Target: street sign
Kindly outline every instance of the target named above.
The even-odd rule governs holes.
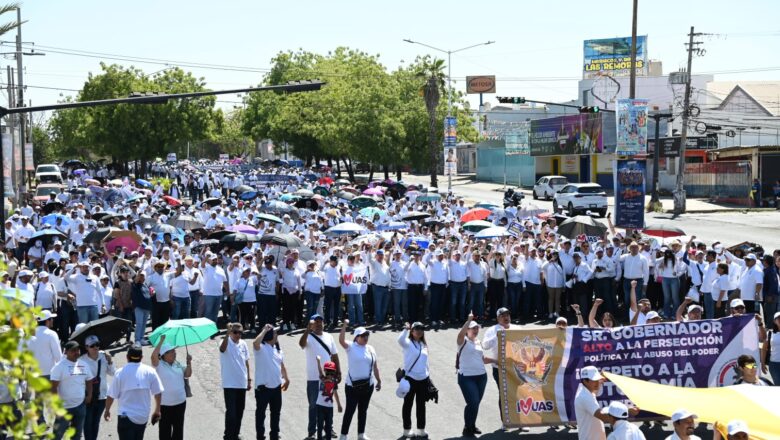
[[[467,94],[496,93],[496,80],[494,75],[483,75],[481,76],[467,76],[466,80],[467,86]]]

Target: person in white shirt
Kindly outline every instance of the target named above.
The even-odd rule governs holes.
[[[609,423],[613,426],[613,432],[606,438],[609,440],[645,440],[645,437],[638,427],[628,422],[629,413],[639,413],[633,408],[629,408],[621,402],[617,401],[612,401],[609,406],[601,410],[602,414],[606,415]]]
[[[288,257],[285,262],[285,267],[279,270],[279,275],[282,288],[281,300],[282,298],[282,322],[281,331],[294,330],[301,325],[301,313],[302,309],[301,302],[301,274],[295,266],[295,261],[292,257]]]
[[[407,283],[407,295],[409,315],[407,319],[421,320],[424,319],[424,288],[427,283],[426,268],[422,261],[422,257],[420,251],[414,251],[412,254],[412,260],[408,262],[404,270],[405,275],[405,279]]]
[[[367,344],[370,334],[364,327],[357,327],[353,332],[354,342],[347,342],[345,336],[349,320],[344,321],[339,337],[339,344],[347,351],[348,369],[345,384],[346,405],[341,430],[340,440],[346,440],[352,419],[356,410],[358,417],[358,440],[369,440],[365,433],[367,418],[367,412],[373,392],[381,390],[381,380],[376,352],[373,346]]]
[[[143,438],[150,412],[152,413],[151,420],[154,425],[161,418],[161,403],[162,393],[164,389],[157,373],[152,367],[142,363],[143,353],[140,345],[132,345],[127,352],[127,364],[116,372],[108,391],[104,416],[104,421],[109,421],[111,417],[111,410],[114,401],[118,400],[117,412],[118,416],[117,427],[118,435],[120,439],[130,438],[135,439]],[[152,412],[151,401],[152,397],[156,403]]]
[[[544,306],[542,300],[543,295],[542,286],[542,267],[544,263],[543,258],[537,255],[542,253],[534,247],[530,247],[524,263],[523,275],[524,281],[524,287],[523,320],[526,321],[536,319],[543,319],[550,316],[545,316],[544,311]]]
[[[434,252],[434,258],[430,261],[426,268],[430,286],[429,285],[430,295],[429,314],[433,326],[437,328],[443,323],[441,320],[444,311],[447,288],[447,284],[449,280],[449,265],[442,250],[437,248]]]
[[[616,296],[614,289],[614,280],[616,273],[615,262],[610,258],[606,256],[603,248],[599,247],[595,250],[596,257],[591,264],[591,268],[593,272],[593,284],[596,298],[602,299],[607,312],[609,312],[614,315],[617,309]]]
[[[66,430],[71,427],[75,429],[73,438],[80,439],[83,429],[86,412],[86,405],[91,403],[93,397],[92,382],[94,378],[94,374],[90,368],[84,361],[79,359],[80,351],[78,342],[70,341],[65,344],[65,356],[51,370],[50,379],[52,386],[52,391],[57,393],[62,400],[64,408],[71,417],[69,421],[62,417],[58,417],[55,421],[53,431],[56,438],[63,438]]]
[[[49,273],[41,271],[38,275],[38,282],[35,287],[34,291],[35,295],[35,305],[45,310],[56,311],[57,293],[55,286],[49,279]]]
[[[516,328],[511,322],[511,313],[509,309],[503,307],[497,310],[496,315],[497,324],[487,328],[483,336],[482,343],[482,347],[484,351],[485,362],[491,364],[492,368],[492,376],[500,390],[500,385],[498,367],[498,332],[501,331]],[[499,401],[499,409],[500,407],[500,399]]]
[[[218,265],[218,255],[212,254],[206,257],[208,262],[203,269],[203,316],[211,320],[216,323],[223,295],[228,292],[228,287],[227,276],[223,268]]]
[[[701,440],[700,437],[693,434],[697,424],[696,422],[697,416],[685,409],[679,409],[673,413],[671,419],[674,433],[668,436],[665,440]]]
[[[290,383],[283,359],[283,353],[279,346],[276,333],[270,324],[266,324],[253,342],[253,347],[255,358],[255,377],[256,381],[255,395],[257,408],[255,422],[257,438],[261,439],[265,438],[265,419],[266,409],[270,410],[270,417],[269,436],[270,440],[279,440],[280,424],[280,415],[282,404],[282,392],[287,390]]]
[[[102,292],[98,292],[98,280],[89,273],[89,262],[86,260],[79,262],[78,267],[74,269],[66,278],[68,289],[74,293],[76,298],[76,305],[79,323],[86,323],[98,319],[101,311],[106,313]]]
[[[688,268],[682,260],[678,259],[673,250],[667,248],[663,250],[663,257],[656,259],[655,266],[655,273],[656,277],[661,277],[661,282],[664,298],[664,308],[663,313],[666,318],[671,318],[680,304],[680,276],[687,272]]]
[[[406,323],[403,330],[399,335],[397,340],[403,351],[403,368],[405,375],[402,381],[408,382],[408,391],[404,396],[402,411],[403,437],[418,437],[427,438],[429,434],[425,431],[426,421],[426,413],[425,408],[428,397],[428,387],[429,369],[428,348],[424,334],[424,326],[420,321],[410,324]],[[411,414],[413,405],[417,405],[416,416],[416,429],[413,434]]]
[[[381,327],[384,326],[390,300],[390,286],[391,280],[390,269],[388,265],[385,261],[385,254],[383,249],[378,249],[373,260],[369,258],[370,277],[369,281],[372,287],[374,306],[374,317],[376,324]]]
[[[572,293],[575,304],[578,304],[583,314],[588,314],[592,303],[593,293],[589,282],[593,276],[593,272],[583,256],[580,252],[575,252],[573,256],[575,265],[572,274],[571,282],[573,280]]]
[[[478,320],[485,318],[484,313],[484,299],[488,281],[488,270],[487,263],[482,258],[478,251],[475,250],[472,254],[472,261],[468,262],[467,266],[469,290],[469,294],[468,309],[474,313]]]
[[[462,319],[466,313],[466,302],[468,287],[468,262],[462,258],[462,252],[457,248],[452,251],[449,263],[449,281],[450,303],[449,311],[451,323],[455,323]]]
[[[318,313],[318,309],[320,308],[323,286],[323,275],[317,268],[317,260],[311,260],[306,263],[306,269],[302,276],[302,286],[304,293],[306,305],[306,317],[309,318]]]
[[[324,320],[322,316],[315,314],[310,317],[309,323],[299,340],[299,345],[304,351],[306,358],[307,384],[308,414],[308,424],[307,426],[309,435],[313,438],[316,428],[316,403],[319,386],[320,376],[317,367],[317,358],[324,359],[334,362],[337,367],[338,378],[341,376],[341,370],[337,347],[333,338],[330,334],[324,332]]]
[[[247,391],[252,390],[249,368],[249,351],[246,343],[241,339],[243,328],[240,323],[228,323],[227,328],[227,333],[223,338],[219,346],[222,384],[226,411],[225,415],[224,440],[238,440],[244,411]]]
[[[574,404],[577,423],[578,439],[583,440],[606,440],[606,436],[604,426],[604,422],[609,422],[608,416],[601,412],[601,407],[596,397],[600,392],[604,378],[595,366],[586,366],[579,371],[580,383],[576,392]]]
[[[39,367],[44,377],[48,379],[52,369],[62,358],[62,352],[60,346],[60,340],[56,332],[52,330],[54,319],[57,315],[48,310],[43,310],[38,320],[38,326],[36,327],[34,336],[26,343],[28,347],[38,362]]]
[[[275,325],[277,313],[277,292],[279,285],[279,273],[274,263],[274,258],[271,254],[264,258],[264,265],[260,270],[258,276],[257,301],[256,308],[258,316],[258,326],[263,326],[267,324]]]
[[[740,299],[742,299],[746,307],[746,313],[759,313],[762,300],[763,280],[763,271],[760,264],[757,264],[757,258],[755,254],[751,253],[744,257],[745,267],[739,278]]]
[[[93,334],[85,338],[84,345],[85,352],[79,359],[86,363],[90,368],[95,378],[93,382],[93,397],[90,403],[86,405],[86,409],[84,425],[84,440],[97,440],[99,431],[100,420],[104,410],[107,396],[108,387],[107,376],[113,376],[115,373],[115,367],[111,355],[101,350],[99,338]]]
[[[253,272],[253,267],[248,265],[240,271],[240,276],[231,286],[231,293],[229,297],[231,303],[237,306],[238,312],[238,320],[246,330],[250,330],[257,333],[256,321],[255,316],[257,278]]]
[[[458,352],[456,359],[456,367],[458,375],[457,381],[467,405],[464,410],[464,424],[463,433],[464,437],[474,436],[482,433],[476,425],[479,408],[487,383],[487,376],[484,365],[485,361],[482,344],[478,337],[480,326],[474,319],[474,315],[470,314],[457,336]]]
[[[322,269],[325,301],[324,302],[324,321],[329,328],[333,328],[339,321],[341,314],[341,271],[337,255],[331,255],[328,260],[328,263],[324,265]]]
[[[153,331],[170,319],[171,313],[170,274],[165,273],[166,262],[159,260],[152,263],[153,271],[146,279],[146,283],[153,295],[152,326]]]
[[[186,354],[186,366],[181,365],[176,359],[177,354],[174,347],[165,343],[166,335],[161,335],[157,344],[151,355],[151,365],[156,371],[163,386],[163,390],[161,398],[160,437],[172,440],[183,440],[184,425],[187,396],[185,382],[192,374],[192,355]]]

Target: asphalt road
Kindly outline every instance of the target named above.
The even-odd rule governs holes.
[[[463,415],[464,400],[457,385],[454,366],[456,354],[456,329],[427,332],[426,338],[429,342],[431,378],[440,390],[439,404],[429,403],[427,407],[427,430],[431,439],[459,439],[463,426]],[[185,430],[185,439],[217,439],[222,437],[224,425],[224,406],[221,388],[217,340],[190,347],[190,354],[194,357],[191,385],[194,395],[187,403]],[[401,350],[396,341],[398,333],[387,330],[373,333],[368,342],[376,348],[384,388],[373,395],[368,413],[367,434],[374,440],[394,440],[402,437],[401,413],[402,400],[395,396],[394,372],[402,360]],[[281,432],[284,439],[303,439],[307,436],[306,427],[305,362],[303,351],[297,345],[299,332],[280,337],[280,344],[285,356],[285,362],[291,381],[290,388],[283,395]],[[477,424],[484,433],[481,438],[491,440],[516,438],[521,431],[500,432],[500,417],[496,407],[498,399],[497,388],[491,377],[483,399]],[[542,440],[577,439],[576,430],[557,428],[531,428],[522,433],[523,438]],[[241,430],[244,439],[255,438],[254,395],[250,393],[248,397]],[[100,439],[116,438],[116,409],[112,421],[101,423]],[[648,440],[660,440],[670,434],[668,427],[643,428]],[[158,438],[158,427],[149,425],[145,438]],[[336,413],[334,417],[334,428],[338,431],[341,426],[341,415]],[[124,364],[124,353],[118,350],[116,357],[118,364]],[[357,439],[355,417],[349,439]],[[151,347],[146,347],[144,362],[148,362]],[[702,439],[711,438],[702,425]],[[340,349],[342,362],[346,363],[345,353]],[[254,357],[249,364],[254,367]],[[179,354],[183,357],[183,350],[179,350]],[[249,337],[245,340],[251,344]]]

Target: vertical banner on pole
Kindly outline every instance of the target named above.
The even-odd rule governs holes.
[[[444,160],[444,164],[443,171],[444,175],[451,176],[457,174],[457,154],[456,150],[457,138],[457,121],[455,117],[451,116],[446,116],[444,122],[444,150],[443,154]]]
[[[25,171],[35,171],[35,165],[33,161],[33,143],[26,143],[24,147],[25,167]]]
[[[646,162],[643,160],[631,160],[619,159],[615,168],[614,176],[615,218],[615,225],[623,228],[640,229],[644,228],[644,202],[646,190]]]
[[[616,118],[617,128],[616,149],[615,154],[628,156],[641,155],[647,154],[648,105],[648,99],[619,99],[617,103],[617,111]]]
[[[2,155],[3,159],[2,164],[4,172],[4,188],[6,197],[15,197],[15,194],[13,186],[12,174],[12,162],[10,159],[13,154],[13,150],[12,139],[10,133],[2,133]]]

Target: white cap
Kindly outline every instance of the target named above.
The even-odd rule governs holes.
[[[175,349],[175,347],[171,345],[166,343],[161,346],[160,352],[160,356],[162,356],[166,354],[168,352]]]
[[[608,407],[602,408],[601,413],[609,415],[619,419],[627,419],[629,414],[627,406],[621,402],[617,401],[612,401]]]
[[[746,422],[739,420],[734,420],[729,422],[727,428],[728,435],[734,435],[741,432],[749,435],[749,430]]]
[[[696,304],[691,304],[687,309],[687,313],[691,313],[693,311],[697,309],[700,311],[703,311],[703,309],[700,305]]]
[[[47,278],[49,277],[49,273],[45,271],[42,271],[38,273],[38,278]]]
[[[756,254],[750,253],[744,257],[744,259],[757,260]]]
[[[396,390],[396,396],[400,398],[404,398],[408,393],[410,390],[410,384],[406,378],[403,378],[399,383],[398,387]]]
[[[595,366],[586,366],[580,370],[580,379],[587,379],[596,381],[604,379],[604,378]]]
[[[745,306],[744,302],[740,299],[738,298],[734,298],[730,303],[730,308],[734,308],[742,306],[743,307]]]
[[[480,327],[479,323],[475,321],[471,321],[468,326],[469,329],[474,328],[478,328]]]
[[[99,338],[95,335],[90,335],[85,338],[85,346],[89,346],[95,344],[99,344]]]
[[[685,409],[677,409],[679,410],[675,411],[671,417],[671,420],[673,423],[687,418],[692,417],[695,419],[698,418],[696,414],[694,414],[689,411]]]
[[[43,310],[38,320],[41,321],[45,321],[52,318],[57,317],[57,314],[52,312],[48,310]]]
[[[566,318],[561,316],[557,318],[555,322],[557,325],[560,321],[561,322],[568,324],[568,322]]]
[[[779,318],[780,318],[780,311],[779,311],[775,313],[773,317],[773,320],[775,320]]]
[[[660,318],[660,315],[655,311],[649,311],[646,316],[646,320],[652,320],[650,319]]]
[[[33,272],[27,269],[22,269],[24,270],[19,271],[18,277],[31,276],[33,276]]]
[[[364,327],[356,327],[353,332],[353,336],[357,337],[362,335],[368,333],[368,330]]]

